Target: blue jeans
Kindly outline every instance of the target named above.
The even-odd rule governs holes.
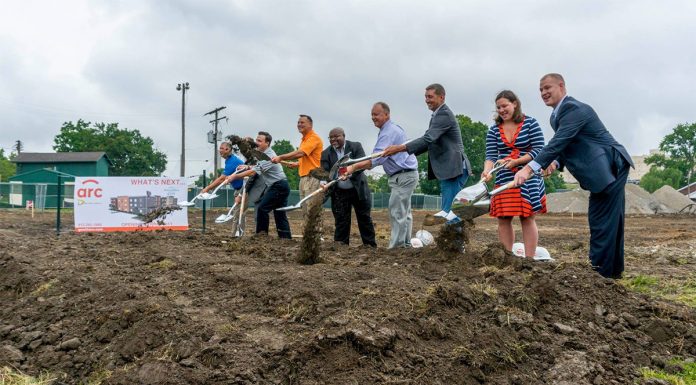
[[[287,201],[290,191],[287,180],[283,179],[274,183],[266,190],[256,208],[256,233],[265,232],[267,233],[269,228],[269,213],[273,210],[274,217],[279,238],[285,238],[290,239],[291,235],[289,223],[287,217],[286,212],[274,210],[287,205]]]
[[[450,211],[454,198],[459,191],[464,187],[469,177],[467,168],[465,168],[462,174],[456,177],[449,179],[444,180],[440,180],[440,184],[442,197],[441,208],[446,213]]]

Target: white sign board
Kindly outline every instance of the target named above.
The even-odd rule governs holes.
[[[167,229],[172,230],[188,230],[187,210],[178,206],[179,202],[187,200],[187,186],[185,178],[146,177],[76,177],[74,191],[74,216],[75,228],[76,232],[97,231],[101,232],[112,231],[134,231]]]

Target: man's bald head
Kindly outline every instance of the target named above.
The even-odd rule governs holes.
[[[345,133],[343,128],[339,127],[336,127],[329,131],[329,139],[331,146],[335,148],[335,149],[339,149],[343,147],[345,143]]]

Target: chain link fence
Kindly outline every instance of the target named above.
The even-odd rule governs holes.
[[[28,201],[33,202],[35,210],[54,209],[58,206],[58,188],[56,184],[51,184],[13,183],[0,183],[0,208],[15,208],[26,207]],[[226,186],[217,191],[218,197],[214,199],[205,201],[207,208],[230,208],[234,203],[234,190]],[[442,197],[422,194],[414,194],[411,199],[413,209],[439,210]],[[60,197],[60,204],[62,208],[71,208],[74,204],[74,182],[67,182],[62,185]],[[372,192],[372,207],[376,209],[388,208],[390,193]],[[288,201],[288,205],[294,205],[300,200],[299,191],[292,189]],[[201,188],[188,188],[188,201],[200,193]],[[203,201],[196,200],[195,207],[202,208]],[[330,208],[330,199],[323,206]],[[249,202],[252,207],[254,202]]]
[[[32,202],[36,210],[55,209],[58,205],[58,185],[55,183],[26,183],[4,182],[0,184],[0,208],[19,208],[27,206],[27,202]],[[60,206],[63,208],[72,208],[74,204],[74,182],[70,181],[61,184],[60,197]]]

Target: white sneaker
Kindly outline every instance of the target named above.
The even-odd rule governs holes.
[[[447,219],[449,221],[454,219],[458,217],[457,216],[453,211],[448,211],[450,212],[446,214],[445,219]]]
[[[447,217],[448,213],[441,210],[441,211],[433,215],[434,217],[438,217],[445,218]]]

